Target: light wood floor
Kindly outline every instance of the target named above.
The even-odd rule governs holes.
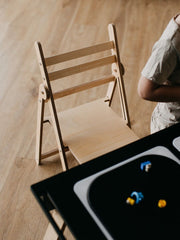
[[[41,41],[48,53],[63,52],[85,46],[101,42],[108,39],[107,30],[108,23],[115,23],[117,28],[121,58],[126,69],[125,82],[128,99],[132,129],[140,138],[149,134],[149,125],[151,113],[154,107],[154,103],[146,102],[140,99],[137,94],[137,85],[141,70],[149,55],[153,44],[158,38],[171,17],[180,10],[180,0],[42,0],[0,0],[0,94],[0,119],[1,123],[0,134],[0,239],[7,240],[15,239],[20,240],[42,240],[48,223],[45,217],[30,191],[30,185],[62,171],[58,158],[54,158],[51,164],[47,162],[41,166],[36,166],[34,158],[37,103],[38,86],[40,82],[40,76],[33,45],[35,40]],[[52,144],[51,135],[45,143],[46,148]],[[71,106],[72,101],[65,101],[66,106]],[[70,164],[74,167],[74,160]],[[76,103],[80,99],[74,99]]]

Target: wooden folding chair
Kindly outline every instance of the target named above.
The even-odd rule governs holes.
[[[41,44],[39,42],[35,42],[35,46],[39,65],[43,81],[39,88],[38,108],[37,131],[36,154],[36,160],[39,165],[41,160],[52,155],[59,153],[62,166],[64,171],[68,169],[66,151],[70,150],[79,163],[83,163],[87,161],[109,152],[138,139],[137,137],[130,128],[130,124],[126,97],[123,79],[124,69],[120,59],[118,47],[116,31],[114,25],[108,24],[109,41],[92,46],[54,56],[45,58],[43,52]],[[81,105],[74,108],[63,111],[58,114],[56,109],[55,100],[63,97],[105,84],[108,84],[107,93],[105,97]],[[80,84],[60,91],[54,92],[52,90],[52,84],[55,80],[61,81],[61,79],[71,75],[84,72],[93,69],[101,67],[106,65],[109,65],[112,69],[110,76],[103,77],[99,79],[92,77],[92,81],[88,82],[84,82]],[[46,103],[48,103],[51,116],[51,122],[53,126],[58,148],[46,153],[42,154],[43,125],[46,121],[44,117],[44,108]],[[52,72],[47,71],[49,66],[76,59],[84,60],[82,57],[98,53],[109,50],[109,56],[104,57]],[[111,105],[112,100],[116,86],[118,87],[120,103],[122,110],[122,118],[112,110]]]

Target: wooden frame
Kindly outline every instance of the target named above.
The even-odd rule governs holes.
[[[65,96],[104,84],[109,82],[109,86],[107,92],[106,97],[104,101],[110,106],[112,101],[113,96],[116,85],[118,86],[120,101],[122,109],[122,115],[124,120],[129,127],[130,125],[129,116],[126,97],[124,86],[123,78],[124,70],[123,66],[120,61],[116,30],[113,24],[108,24],[109,41],[104,43],[103,43],[81,49],[58,55],[50,57],[45,58],[43,52],[41,44],[39,42],[35,42],[35,46],[39,65],[42,77],[42,83],[39,88],[38,107],[37,129],[36,142],[36,155],[35,157],[38,164],[40,164],[42,159],[53,155],[59,153],[63,170],[64,171],[68,169],[68,166],[65,152],[68,150],[68,147],[64,145],[61,131],[55,104],[55,100]],[[52,92],[51,82],[61,78],[102,66],[107,65],[112,64],[112,75],[86,83],[81,84],[61,91],[56,92]],[[46,103],[49,105],[50,113],[58,148],[42,155],[42,151],[43,125],[46,121],[44,117],[44,108]],[[105,51],[107,50],[111,50],[111,56],[105,57],[92,61],[81,64],[61,70],[56,71],[48,73],[47,67],[56,64],[78,58],[99,52]]]

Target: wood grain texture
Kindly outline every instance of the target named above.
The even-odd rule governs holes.
[[[22,240],[38,240],[43,239],[48,222],[30,191],[30,185],[62,171],[59,166],[59,160],[53,157],[53,162],[38,167],[34,161],[38,88],[40,82],[40,76],[33,44],[36,40],[41,41],[45,49],[49,49],[47,55],[51,56],[58,52],[61,53],[100,43],[104,40],[108,41],[107,30],[107,25],[112,22],[116,25],[122,61],[125,67],[125,85],[132,128],[139,137],[146,136],[149,132],[150,116],[155,104],[140,99],[137,94],[137,85],[141,71],[150,54],[153,44],[160,36],[167,23],[179,10],[179,0],[71,0],[15,0],[11,1],[0,0],[0,26],[1,30],[0,41],[0,77],[1,81],[0,108],[1,120],[0,137],[0,226],[0,239],[7,240],[15,239]],[[82,102],[86,95],[82,93],[81,99],[77,99],[75,93],[70,100],[64,99],[62,103],[69,107]],[[47,151],[54,145],[52,132],[46,131],[47,139],[44,144]],[[88,98],[95,98],[98,90],[94,91],[89,90]],[[118,111],[118,107],[114,101],[114,106]],[[105,66],[102,71],[106,74]],[[72,167],[76,163],[72,160]],[[81,81],[77,77],[76,81]]]

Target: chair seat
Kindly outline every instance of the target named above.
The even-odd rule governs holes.
[[[104,101],[104,99],[99,99],[92,102],[81,105],[72,109],[69,109],[60,113],[59,118],[62,134],[64,141],[64,145],[69,147],[70,150],[74,156],[80,164],[93,159],[99,156],[119,148],[125,145],[138,139],[138,138],[130,128],[126,125],[125,121],[118,116]]]

